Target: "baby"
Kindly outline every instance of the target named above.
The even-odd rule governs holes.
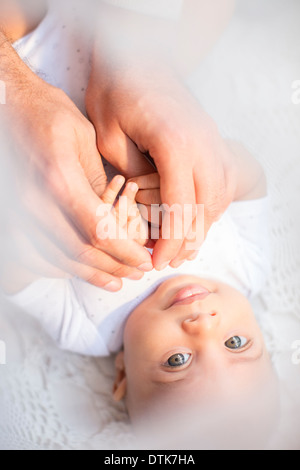
[[[223,403],[234,402],[240,397],[254,393],[260,394],[263,386],[274,382],[274,374],[264,340],[249,301],[262,287],[269,269],[268,208],[265,177],[259,164],[238,144],[230,142],[230,146],[239,174],[239,186],[236,191],[236,200],[210,231],[196,259],[175,270],[168,268],[163,272],[152,272],[139,281],[124,280],[123,290],[118,293],[109,293],[77,279],[41,279],[24,288],[22,283],[16,286],[16,277],[10,281],[20,292],[9,298],[39,320],[46,330],[61,348],[86,355],[105,356],[116,353],[116,377],[113,394],[116,401],[125,399],[132,422],[137,424],[147,417],[159,416],[162,411],[171,413],[183,401],[190,404],[219,406]],[[145,196],[157,195],[159,188],[159,176],[154,174],[148,177],[143,176],[128,183],[123,193],[129,201],[129,206],[133,206],[136,200],[145,202]],[[125,179],[114,177],[101,199],[112,206]],[[118,213],[118,202],[113,210]]]

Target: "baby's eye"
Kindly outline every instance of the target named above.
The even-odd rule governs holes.
[[[191,354],[185,353],[179,353],[172,355],[168,360],[166,364],[167,366],[172,367],[179,367],[185,365],[189,360],[191,356]]]
[[[248,341],[245,337],[239,336],[236,336],[232,337],[228,340],[225,343],[225,345],[228,349],[235,350],[243,348],[247,343]]]

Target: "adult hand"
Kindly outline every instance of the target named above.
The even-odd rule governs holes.
[[[118,58],[118,62],[96,57],[87,93],[86,101],[88,114],[96,129],[98,148],[103,156],[128,178],[151,172],[151,168],[145,161],[144,154],[148,153],[154,159],[160,178],[160,192],[162,202],[170,207],[177,203],[184,210],[185,205],[191,205],[196,213],[196,204],[204,205],[204,236],[233,200],[236,188],[236,172],[231,153],[211,118],[202,110],[199,104],[171,70],[157,64],[146,63],[140,58]],[[153,262],[156,269],[162,269],[169,264],[175,268],[184,260],[195,256],[194,250],[198,249],[204,240],[196,216],[192,225],[180,240],[171,236],[169,240],[160,239],[156,244],[153,254]],[[192,251],[188,246],[194,240]],[[202,214],[200,209],[198,213],[200,219]]]
[[[80,277],[91,283],[108,290],[115,291],[120,289],[122,285],[121,277],[140,278],[144,271],[151,270],[152,265],[151,258],[147,250],[134,240],[100,240],[97,234],[97,227],[100,220],[96,213],[101,203],[100,197],[106,186],[106,179],[100,156],[96,146],[96,138],[93,126],[78,110],[68,97],[60,90],[47,84],[32,73],[10,49],[10,45],[4,44],[2,51],[2,64],[0,72],[8,71],[5,79],[7,92],[4,119],[11,137],[18,160],[14,170],[17,174],[22,206],[21,214],[25,221],[25,226],[30,232],[30,239],[35,235],[39,243],[35,244],[43,249],[43,255],[50,258],[50,262],[69,273]]]

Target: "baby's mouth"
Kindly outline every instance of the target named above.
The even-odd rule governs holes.
[[[174,299],[173,299],[170,307],[177,305],[188,305],[200,300],[203,300],[208,297],[211,293],[208,289],[204,287],[197,284],[193,284],[188,286],[187,286],[178,291]]]

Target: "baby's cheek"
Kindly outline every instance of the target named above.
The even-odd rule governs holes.
[[[138,309],[131,314],[126,324],[124,334],[124,348],[131,349],[135,346],[139,345],[140,341],[142,341],[143,335],[144,337],[144,332],[147,327],[148,322],[146,313]]]

